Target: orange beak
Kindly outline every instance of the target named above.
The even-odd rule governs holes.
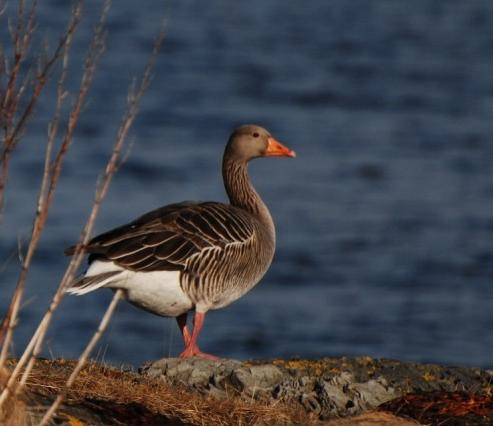
[[[266,150],[265,153],[266,156],[275,156],[296,157],[296,152],[286,147],[272,137],[268,137],[268,145]]]

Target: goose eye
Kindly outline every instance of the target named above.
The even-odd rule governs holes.
[[[254,132],[253,135],[253,137],[258,138],[259,137],[259,133],[258,132]]]

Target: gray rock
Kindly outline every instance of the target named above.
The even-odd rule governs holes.
[[[242,394],[248,398],[267,399],[272,398],[275,387],[283,380],[284,374],[278,367],[270,364],[266,364],[264,365],[257,365],[249,367],[244,367],[236,368],[231,374],[231,382],[238,390]]]
[[[301,395],[300,401],[303,406],[307,412],[312,413],[316,415],[320,415],[322,411],[322,408],[315,392],[310,392],[312,393],[305,393]]]
[[[337,416],[341,416],[341,413],[346,411],[350,408],[354,408],[354,403],[350,399],[347,386],[351,378],[348,373],[344,373],[339,376],[327,381],[320,379],[317,384],[316,388],[317,398],[320,402],[322,407],[321,414],[323,419]]]
[[[272,389],[283,380],[283,374],[281,370],[275,366],[271,365],[259,365],[257,366],[236,368],[232,373],[232,381],[236,383],[241,391],[243,391],[255,388],[267,388]]]
[[[401,395],[393,388],[389,386],[384,378],[380,378],[376,380],[370,380],[364,383],[355,383],[350,386],[355,395],[359,398],[361,410],[370,409],[395,398]]]
[[[434,365],[405,363],[391,360],[375,360],[368,357],[360,358],[328,358],[316,360],[276,360],[271,362],[255,361],[243,362],[224,359],[217,362],[193,358],[184,360],[177,358],[162,359],[146,365],[140,370],[141,374],[157,377],[170,384],[180,384],[200,392],[222,398],[237,396],[246,399],[299,404],[308,412],[315,414],[322,419],[352,415],[377,407],[381,404],[410,392],[425,392],[434,390],[453,391],[458,389],[477,392],[482,389],[489,389],[492,373],[479,369],[453,368]]]

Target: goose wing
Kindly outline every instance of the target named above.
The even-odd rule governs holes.
[[[130,223],[100,235],[91,240],[83,250],[90,254],[89,262],[96,259],[112,261],[120,266],[133,271],[185,270],[187,260],[212,247],[223,251],[227,245],[245,243],[254,236],[255,227],[247,213],[230,205],[212,202],[198,203],[184,202],[163,207],[150,212]],[[71,255],[76,250],[74,246],[66,250],[66,254]]]

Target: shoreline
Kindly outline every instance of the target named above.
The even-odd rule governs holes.
[[[379,416],[381,424],[420,424],[424,422],[435,424],[446,420],[448,424],[493,424],[493,371],[476,368],[468,368],[404,362],[366,357],[343,358],[299,359],[283,359],[240,361],[225,359],[215,362],[194,358],[189,359],[167,358],[147,363],[138,372],[92,362],[83,369],[57,416],[56,421],[68,424],[87,424],[114,425],[123,423],[128,425],[149,424],[344,424],[346,417],[353,425],[369,417]],[[64,384],[74,365],[74,361],[62,359],[51,360],[39,359],[24,395],[29,415],[34,418],[47,407]],[[15,360],[9,360],[8,367],[15,365]],[[468,423],[456,423],[466,418]]]

